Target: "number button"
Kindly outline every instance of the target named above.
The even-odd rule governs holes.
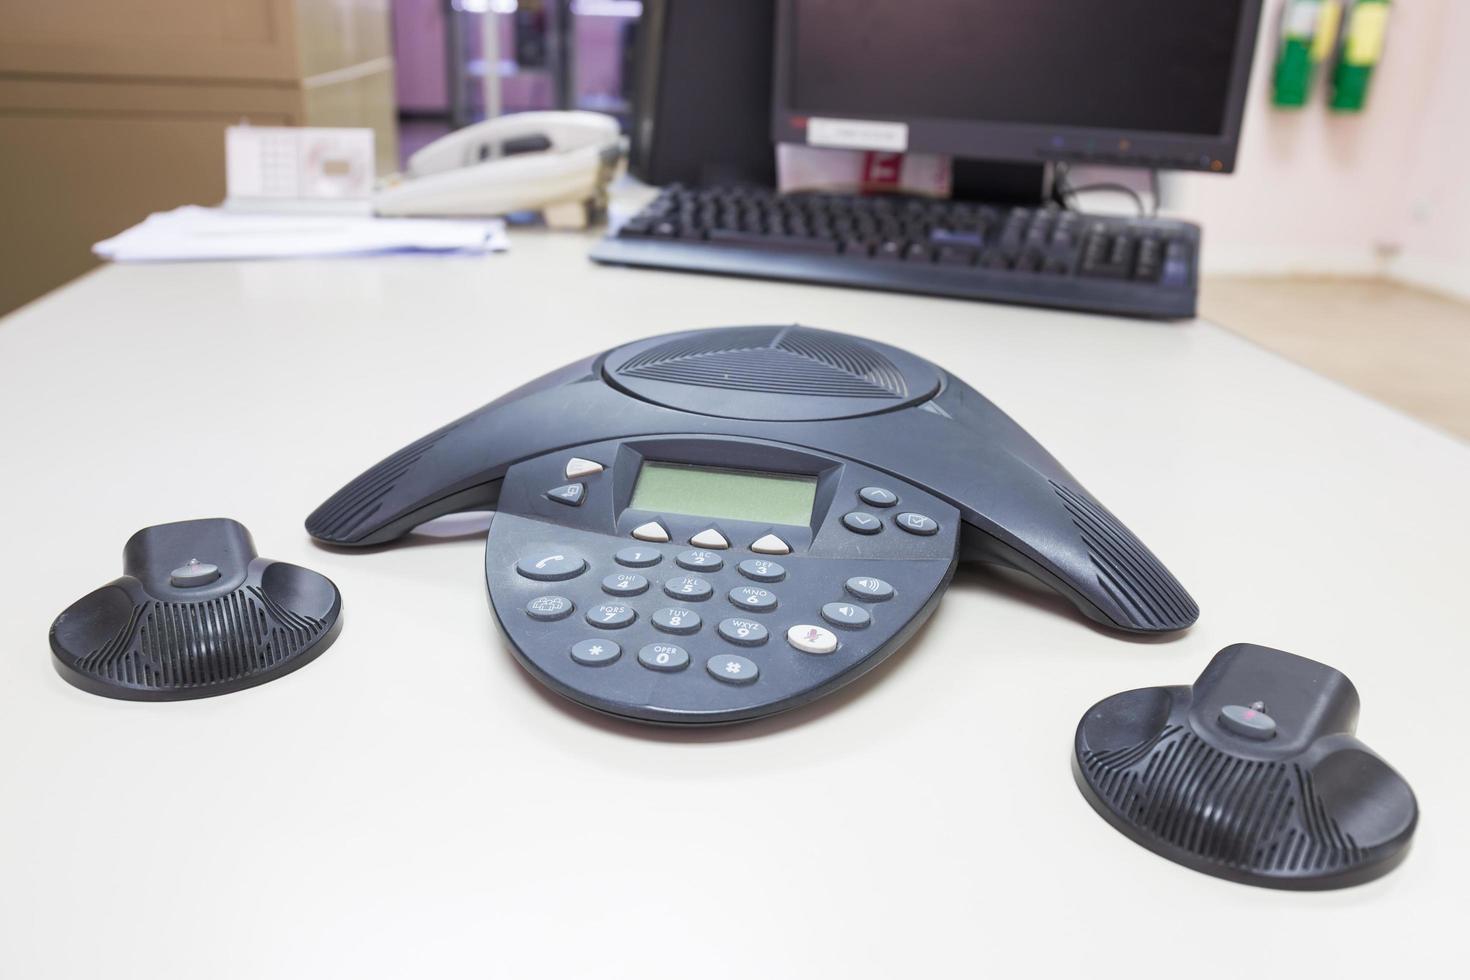
[[[860,499],[868,505],[878,507],[890,507],[895,505],[898,498],[894,492],[882,487],[871,486],[862,488],[859,492]]]
[[[629,605],[618,603],[605,603],[590,609],[586,616],[587,622],[596,627],[604,629],[617,629],[626,627],[632,624],[636,618],[636,613]]]
[[[739,563],[737,567],[740,574],[752,580],[769,583],[782,581],[786,575],[786,570],[783,566],[776,562],[764,559],[747,559]]]
[[[893,586],[885,581],[874,577],[860,577],[849,578],[845,583],[845,587],[848,592],[859,599],[867,601],[885,601],[892,598],[895,593]]]
[[[828,622],[836,626],[849,629],[859,629],[867,627],[871,621],[871,617],[867,610],[862,607],[850,603],[834,602],[825,604],[822,608],[821,615]]]
[[[723,639],[741,646],[756,646],[764,644],[768,638],[768,632],[765,626],[753,620],[737,618],[729,618],[720,622],[717,631]]]
[[[923,536],[929,536],[937,533],[939,526],[933,519],[921,514],[911,512],[899,513],[895,520],[900,528],[912,534]]]
[[[706,664],[707,671],[719,681],[730,684],[742,685],[754,682],[759,674],[759,668],[755,663],[747,658],[730,654],[722,654],[709,658]]]
[[[602,588],[604,592],[616,596],[633,596],[645,592],[650,584],[645,576],[635,573],[614,573],[605,577],[602,581]]]
[[[562,553],[556,553],[523,558],[516,562],[516,571],[524,577],[539,581],[559,581],[573,578],[583,573],[587,567],[587,562],[579,556]]]
[[[876,516],[863,512],[851,512],[843,516],[842,523],[850,530],[861,534],[870,535],[879,533],[882,529],[882,523]]]
[[[695,549],[685,551],[676,556],[676,563],[686,569],[700,571],[716,571],[723,567],[723,559],[714,551]]]
[[[673,644],[663,643],[654,643],[645,646],[638,652],[638,660],[643,667],[660,672],[673,672],[681,670],[688,666],[691,658],[683,648]]]
[[[634,546],[618,550],[615,554],[615,560],[618,564],[628,567],[649,567],[657,564],[661,561],[662,555],[654,549]]]
[[[579,642],[572,646],[570,653],[572,658],[578,663],[589,666],[600,666],[611,663],[618,659],[621,653],[619,645],[609,640],[603,639],[587,639]]]
[[[554,621],[562,619],[570,615],[574,609],[574,603],[566,597],[555,595],[545,595],[533,599],[526,605],[526,612],[531,618],[541,621]]]
[[[701,601],[709,598],[713,593],[713,587],[709,582],[693,575],[676,577],[665,582],[664,591],[670,597],[692,601]]]
[[[656,611],[652,617],[652,622],[655,628],[663,632],[686,635],[696,633],[701,627],[701,617],[691,609],[675,608],[664,608]]]
[[[728,593],[729,600],[735,605],[740,608],[756,612],[764,612],[776,609],[778,602],[776,595],[769,590],[756,587],[737,587]]]

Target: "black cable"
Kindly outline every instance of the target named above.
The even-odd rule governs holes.
[[[1127,195],[1134,203],[1138,217],[1142,218],[1150,215],[1143,199],[1136,190],[1124,184],[1113,182],[1102,182],[1079,186],[1071,186],[1068,176],[1070,167],[1059,162],[1055,175],[1054,190],[1061,204],[1073,210],[1079,210],[1076,197],[1080,193],[1090,191],[1110,191]],[[1154,184],[1153,196],[1155,204],[1154,214],[1157,214],[1157,185]],[[1151,170],[1150,174],[1155,175],[1156,171]]]

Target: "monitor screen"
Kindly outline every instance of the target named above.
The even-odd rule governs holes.
[[[810,522],[814,503],[817,477],[747,471],[667,463],[647,462],[640,468],[629,507],[640,510],[787,525],[802,525]]]
[[[1187,164],[1216,170],[1217,142],[1226,141],[1231,158],[1261,0],[846,0],[783,0],[778,45],[777,115],[802,125],[810,118],[908,123],[901,149],[1028,160],[1127,152],[1133,138],[1178,137],[1168,145],[1157,142],[1138,149],[1192,158]],[[881,141],[871,149],[899,149]],[[1181,165],[1171,158],[1157,165]]]

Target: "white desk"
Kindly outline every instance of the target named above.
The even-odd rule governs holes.
[[[16,977],[840,977],[1029,976],[1049,965],[1096,977],[1180,968],[1199,975],[1414,975],[1458,961],[1470,882],[1463,721],[1470,688],[1465,559],[1470,552],[1470,450],[1207,324],[1166,325],[904,296],[595,267],[582,259],[589,238],[529,232],[508,256],[107,267],[0,323],[0,459],[4,459],[0,712],[0,973]],[[797,321],[895,342],[954,370],[1018,419],[1163,558],[1203,606],[1198,626],[1170,642],[1129,642],[1095,630],[1061,602],[979,570],[962,571],[928,627],[880,670],[810,708],[755,725],[693,733],[644,729],[596,717],[546,692],[519,669],[492,626],[473,532],[358,555],[316,548],[301,529],[305,514],[348,479],[399,446],[526,380],[581,355],[647,334],[701,325]],[[1342,668],[1364,696],[1359,734],[1411,780],[1423,809],[1414,854],[1386,879],[1346,891],[1300,895],[1234,885],[1171,864],[1122,838],[1083,802],[1068,767],[1074,724],[1093,701],[1129,687],[1191,682],[1216,649],[1236,640],[1262,641]],[[122,542],[143,525],[218,514],[243,520],[264,555],[322,570],[343,589],[346,625],[335,646],[303,671],[243,694],[188,703],[124,704],[80,693],[54,674],[45,635],[57,611],[120,573]]]

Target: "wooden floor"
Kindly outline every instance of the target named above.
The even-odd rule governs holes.
[[[1457,436],[1470,441],[1470,304],[1420,289],[1373,279],[1217,277],[1206,279],[1201,290],[1201,315],[1301,364]]]

